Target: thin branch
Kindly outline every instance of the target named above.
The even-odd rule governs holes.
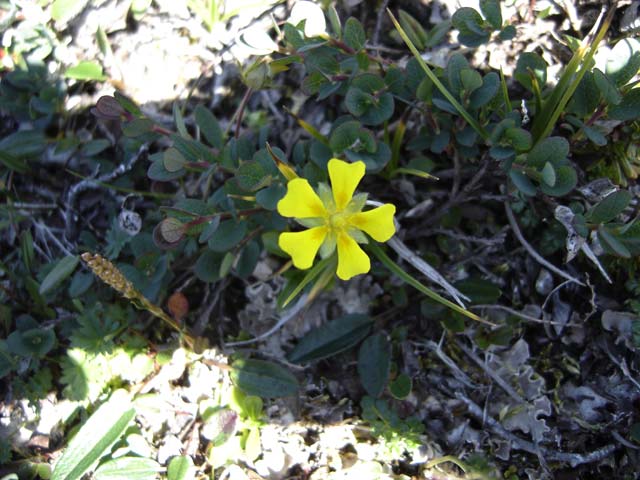
[[[561,452],[536,445],[531,442],[521,439],[516,435],[508,431],[497,421],[490,416],[484,416],[482,408],[461,392],[457,391],[454,396],[466,404],[468,413],[478,421],[483,422],[483,416],[485,421],[484,425],[497,435],[511,442],[513,448],[531,453],[535,455],[541,454],[548,460],[570,463],[569,464],[573,467],[584,464],[598,462],[608,457],[620,447],[620,445],[612,444],[606,445],[599,449],[586,453],[579,453]]]
[[[543,266],[556,274],[581,286],[586,286],[584,283],[556,267],[544,258],[538,253],[535,250],[527,241],[524,237],[518,225],[512,210],[508,202],[505,202],[504,205],[506,214],[511,227],[516,237],[521,244],[534,259]]]
[[[472,306],[469,308],[476,309],[486,309],[501,310],[523,319],[532,322],[549,325],[570,326],[576,327],[581,325],[569,322],[565,323],[561,322],[557,322],[550,320],[542,319],[528,315],[509,307],[503,305],[495,304],[477,304]]]

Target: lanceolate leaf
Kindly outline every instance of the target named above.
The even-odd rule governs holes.
[[[109,449],[122,435],[135,415],[135,411],[125,391],[115,391],[109,401],[99,407],[75,435],[55,467],[51,480],[79,480]]]
[[[379,333],[366,339],[360,347],[358,359],[358,373],[363,386],[369,395],[376,397],[380,396],[386,386],[389,377],[391,360],[391,346],[385,334]]]
[[[366,315],[360,314],[350,314],[333,320],[322,326],[311,331],[304,336],[288,357],[291,362],[300,363],[304,363],[329,357],[337,354],[355,345],[367,335],[371,327],[372,319]]]
[[[73,273],[79,261],[78,256],[67,256],[59,261],[56,265],[43,280],[40,286],[39,293],[43,295],[54,289],[58,285]]]
[[[277,364],[270,362],[259,360],[249,359],[247,360],[238,360],[233,363],[232,370],[230,375],[233,382],[246,393],[266,398],[272,398],[290,396],[297,394],[299,386],[297,379],[289,371]]]
[[[632,196],[627,190],[621,190],[616,192],[611,193],[591,209],[588,212],[586,216],[587,220],[594,223],[607,223],[614,219],[627,207],[631,200]]]

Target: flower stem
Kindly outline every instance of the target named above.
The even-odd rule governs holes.
[[[395,274],[408,284],[427,296],[447,307],[476,321],[492,326],[497,326],[486,320],[446,299],[424,285],[404,270],[388,256],[377,244],[372,242],[368,246],[370,250],[391,272]]]

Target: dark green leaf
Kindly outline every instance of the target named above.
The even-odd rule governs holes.
[[[24,331],[14,331],[7,337],[6,346],[11,353],[25,357],[31,357],[42,358],[56,345],[56,337],[54,333],[51,329],[36,328]]]
[[[500,40],[504,41],[511,40],[516,36],[517,32],[517,31],[514,25],[507,25],[500,31],[499,36]]]
[[[412,390],[412,381],[411,377],[404,373],[400,373],[389,385],[389,391],[393,397],[399,400],[403,400],[407,398],[410,394]]]
[[[62,258],[43,280],[38,291],[41,295],[45,295],[61,283],[72,274],[78,264],[79,260],[79,256],[69,256]]]
[[[603,73],[597,69],[593,69],[593,77],[596,85],[607,104],[611,105],[615,105],[619,104],[622,98],[618,89],[614,83]]]
[[[423,28],[417,20],[404,10],[400,9],[398,12],[398,19],[401,26],[404,30],[409,38],[416,47],[417,49],[422,50],[426,47],[426,43],[428,39],[427,35]]]
[[[0,151],[6,154],[16,158],[30,157],[38,155],[42,153],[46,147],[46,140],[41,130],[25,130],[15,132],[0,140]]]
[[[134,118],[133,120],[126,122],[121,123],[122,131],[126,136],[131,137],[137,137],[143,135],[152,131],[154,126],[153,122],[147,118]]]
[[[243,220],[237,221],[230,219],[221,222],[218,228],[207,241],[210,249],[215,252],[226,252],[238,244],[245,236],[247,229],[247,223]]]
[[[524,194],[528,196],[535,196],[537,192],[536,188],[528,177],[522,173],[514,169],[509,171],[509,176],[516,187],[520,191]]]
[[[626,85],[637,73],[640,68],[640,41],[632,37],[630,38],[624,38],[616,43],[609,53],[609,57],[606,63],[605,72],[610,79],[619,87]]]
[[[236,178],[238,185],[241,189],[253,192],[269,185],[273,180],[271,176],[267,174],[267,173],[261,164],[252,160],[243,162],[239,167],[236,173]]]
[[[237,360],[233,363],[230,375],[233,383],[249,395],[254,395],[266,398],[275,398],[295,395],[298,391],[299,387],[298,381],[290,372],[279,365],[274,363],[260,360],[250,359],[246,360]]]
[[[619,104],[610,108],[608,112],[610,118],[615,120],[624,121],[634,120],[640,117],[640,88],[635,88],[626,93]]]
[[[468,278],[455,284],[456,288],[462,293],[469,298],[473,304],[495,304],[501,295],[501,291],[498,286],[484,279],[476,278]]]
[[[541,90],[546,85],[547,79],[547,64],[545,60],[537,54],[530,52],[526,52],[519,55],[517,62],[514,76],[518,82],[530,91],[533,91],[532,78],[535,78]]]
[[[351,314],[340,317],[312,330],[306,334],[288,356],[289,361],[296,363],[305,363],[329,357],[337,354],[352,347],[362,340],[369,332],[372,321],[370,317],[362,314]]]
[[[615,219],[629,204],[631,202],[632,196],[630,192],[626,190],[620,190],[610,194],[587,212],[586,217],[587,221],[594,223],[607,223]]]
[[[556,184],[552,187],[541,182],[540,187],[545,194],[553,196],[562,196],[567,194],[574,189],[577,183],[577,175],[575,169],[569,165],[565,165],[555,166],[554,164],[556,176]]]
[[[202,105],[198,105],[195,109],[194,114],[196,123],[200,129],[201,132],[207,142],[212,146],[219,149],[223,147],[223,134],[218,122],[214,115],[207,108]]]
[[[219,274],[222,258],[221,254],[209,250],[204,251],[195,263],[194,272],[199,280],[210,283],[220,280]]]
[[[512,127],[514,128],[507,128],[504,133],[503,138],[505,140],[518,152],[524,152],[530,150],[533,144],[532,136],[529,132],[521,128]]]
[[[476,109],[488,104],[496,95],[499,89],[500,81],[498,76],[495,72],[491,72],[484,76],[482,81],[482,85],[472,93],[469,99],[469,107]]]
[[[366,36],[363,28],[361,23],[356,19],[352,17],[349,17],[346,22],[344,27],[343,38],[344,42],[355,51],[358,51],[363,48],[366,41]]]
[[[492,25],[495,30],[499,30],[502,26],[502,18],[500,4],[500,0],[480,0],[479,5],[481,11],[484,16],[488,22]]]
[[[256,195],[256,200],[257,204],[264,208],[268,210],[276,210],[277,204],[279,200],[283,198],[286,192],[285,186],[277,185],[273,185],[259,191]]]
[[[382,332],[368,337],[362,344],[359,350],[358,361],[358,371],[361,382],[367,393],[373,397],[377,397],[381,395],[385,388],[389,377],[391,361],[391,345],[386,336]]]
[[[476,47],[489,40],[491,34],[484,29],[485,23],[481,16],[474,8],[464,7],[455,11],[451,20],[454,27],[459,30],[458,40],[464,45],[471,47]]]
[[[23,159],[19,159],[3,151],[0,151],[0,162],[6,167],[18,173],[26,173],[29,169],[26,163]]]
[[[631,254],[629,250],[616,235],[605,226],[601,225],[598,229],[598,238],[605,249],[612,253],[624,258],[630,258]]]
[[[218,228],[220,224],[220,216],[215,216],[210,220],[200,234],[198,241],[201,243],[206,243],[215,232]]]
[[[356,87],[351,87],[347,92],[345,99],[345,105],[348,111],[354,116],[359,117],[365,113],[373,105],[375,100],[373,96]]]
[[[543,168],[546,163],[548,162],[554,165],[557,165],[565,160],[569,152],[569,143],[562,137],[548,137],[534,146],[527,156],[527,164],[536,168]]]

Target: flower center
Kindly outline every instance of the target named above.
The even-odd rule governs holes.
[[[351,215],[351,214],[342,211],[340,212],[330,213],[327,218],[327,225],[330,231],[337,233],[337,232],[345,230],[348,227]]]

